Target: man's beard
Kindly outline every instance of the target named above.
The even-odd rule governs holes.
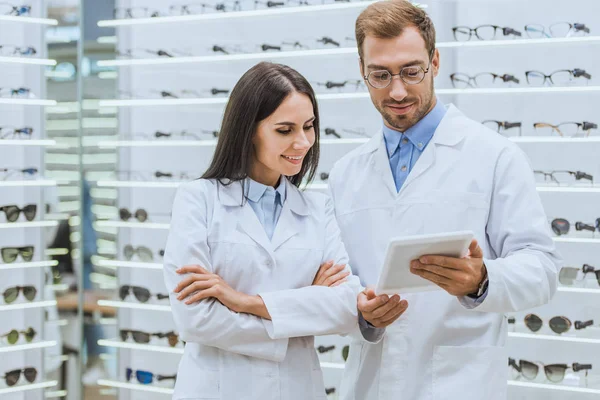
[[[403,132],[409,129],[417,123],[427,114],[431,107],[434,99],[433,80],[429,86],[428,97],[423,99],[424,101],[418,109],[413,111],[408,115],[395,115],[387,110],[387,105],[400,106],[407,104],[415,104],[416,99],[410,99],[401,103],[393,102],[395,101],[382,103],[382,106],[378,106],[376,107],[388,125],[397,130]]]

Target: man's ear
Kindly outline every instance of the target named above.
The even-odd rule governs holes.
[[[360,72],[361,74],[361,78],[362,76],[364,80],[365,73],[364,72],[364,70],[363,61],[361,57],[358,58]]]
[[[438,49],[435,49],[433,57],[431,64],[433,68],[433,76],[436,77],[438,76],[440,64],[440,55]]]

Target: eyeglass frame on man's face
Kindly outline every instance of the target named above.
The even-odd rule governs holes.
[[[430,53],[429,62],[427,69],[423,69],[420,65],[415,66],[415,65],[406,66],[402,68],[399,73],[393,74],[387,70],[378,70],[369,72],[368,74],[363,76],[363,79],[372,87],[376,89],[384,89],[390,86],[390,85],[393,80],[394,76],[399,76],[402,81],[406,84],[411,85],[416,85],[422,83],[425,78],[426,74],[430,71],[433,58],[435,53],[435,49]],[[380,87],[373,85],[369,79],[370,75],[374,73],[379,73],[384,72],[389,73],[390,77],[386,86]],[[421,79],[417,82],[407,82],[404,78],[403,72],[409,68],[418,68],[422,74]]]

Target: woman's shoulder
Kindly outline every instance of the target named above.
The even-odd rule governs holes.
[[[208,197],[215,192],[216,192],[218,183],[215,179],[201,179],[203,178],[185,182],[179,185],[178,190],[178,194],[185,194],[196,198],[203,197]]]

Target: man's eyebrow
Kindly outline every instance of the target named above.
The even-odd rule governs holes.
[[[424,61],[420,60],[413,60],[401,65],[400,64],[400,68],[417,65],[424,65],[425,63]],[[366,66],[369,69],[383,69],[387,70],[389,68],[384,66],[376,64],[370,64]]]

